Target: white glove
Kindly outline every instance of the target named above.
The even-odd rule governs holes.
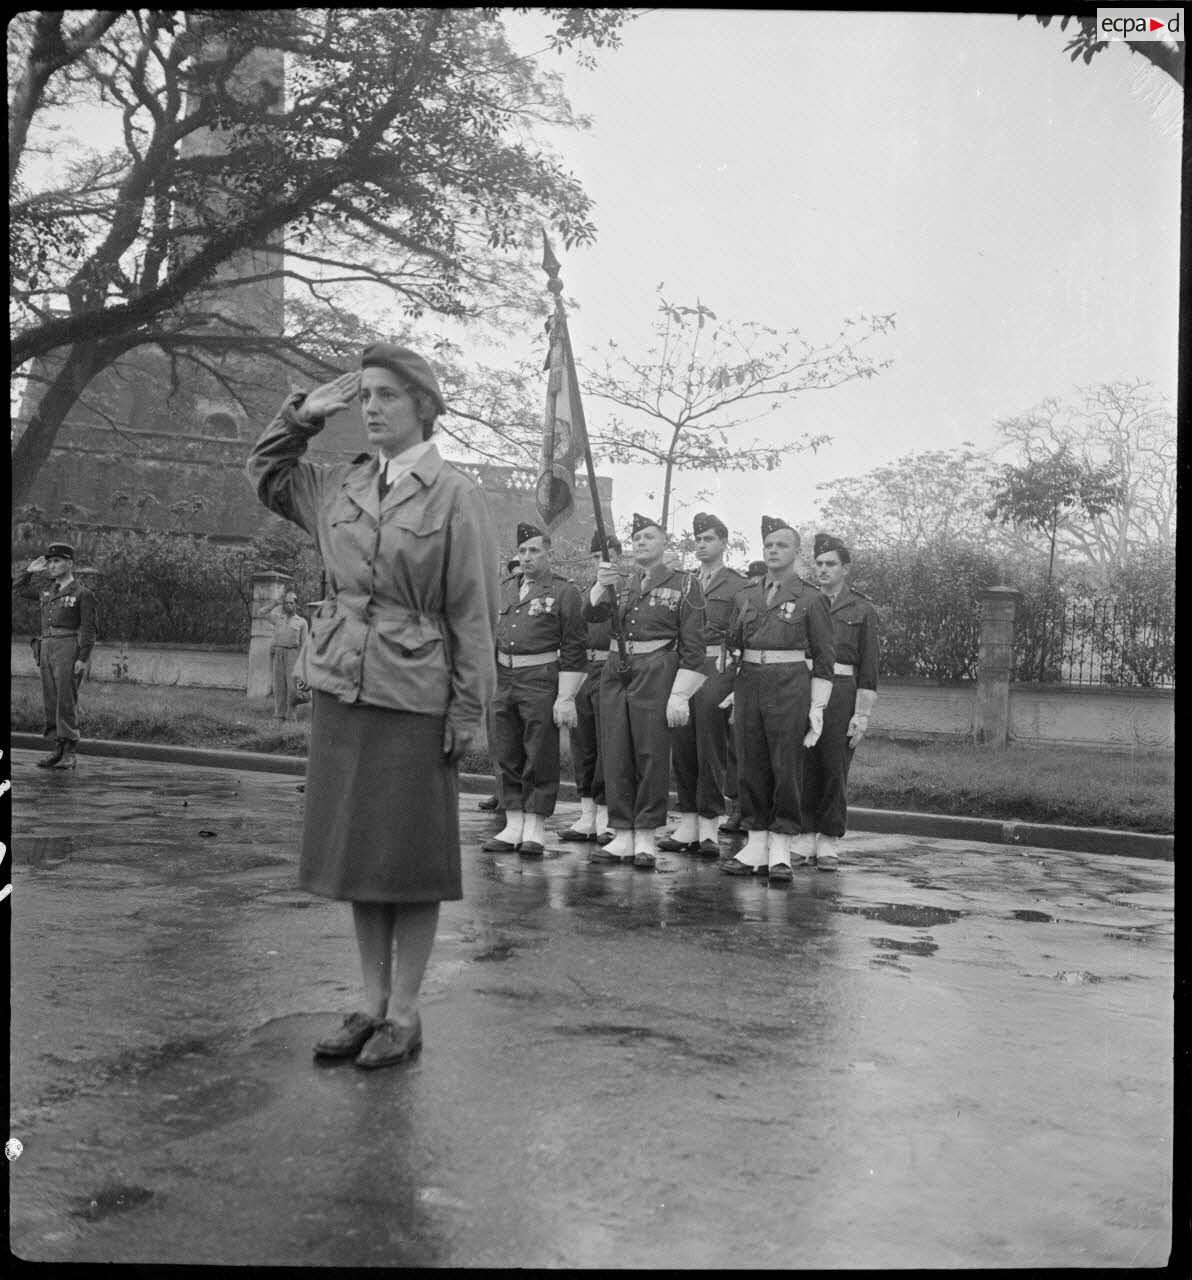
[[[731,709],[735,706],[734,699],[734,693],[730,692],[727,697],[722,700],[717,706],[721,709]]]
[[[586,672],[560,671],[558,678],[558,693],[553,706],[553,723],[558,727],[575,728],[578,718],[575,697],[586,678]]]
[[[667,705],[667,723],[671,728],[682,727],[688,724],[690,720],[689,700],[705,681],[706,676],[698,671],[680,669],[675,675]]]
[[[877,700],[877,694],[875,690],[862,689],[857,692],[855,712],[848,725],[848,740],[850,748],[856,749],[867,729],[869,716]]]
[[[813,677],[811,681],[811,705],[809,713],[809,729],[803,740],[803,746],[808,747],[814,746],[822,734],[824,709],[831,695],[833,686],[832,680],[822,679]]]

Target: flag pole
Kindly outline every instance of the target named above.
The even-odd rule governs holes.
[[[554,297],[555,316],[552,337],[557,333],[563,345],[563,353],[571,384],[575,391],[571,408],[577,419],[578,435],[583,443],[583,451],[597,534],[606,562],[611,562],[608,536],[605,526],[597,481],[575,369],[574,361],[562,298],[563,285],[559,276],[561,265],[554,254],[546,234],[543,229],[543,269],[548,276],[547,289]],[[624,680],[629,676],[630,668],[625,638],[622,631],[616,589],[607,588],[612,597],[612,608],[610,616],[610,632],[617,644],[619,665],[618,673]]]

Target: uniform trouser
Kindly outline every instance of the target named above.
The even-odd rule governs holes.
[[[296,701],[297,692],[294,672],[298,653],[298,647],[272,647],[270,651],[272,679],[274,716],[279,719],[288,719],[291,708]]]
[[[702,669],[707,679],[689,700],[690,718],[688,725],[671,730],[672,757],[679,810],[685,813],[694,812],[707,819],[725,814],[725,782],[729,712],[718,705],[733,691],[732,673],[717,673],[715,658],[706,661]]]
[[[672,650],[661,650],[629,657],[630,677],[627,685],[617,674],[618,661],[614,654],[606,662],[600,690],[600,709],[604,779],[610,827],[621,829],[653,829],[666,822],[670,777],[671,740],[666,718],[666,705],[678,666],[678,655]]]
[[[44,735],[76,743],[81,738],[77,723],[77,698],[83,676],[74,673],[74,665],[78,651],[78,640],[73,636],[41,638],[39,665],[42,684],[44,719]]]
[[[506,812],[522,811],[547,817],[553,814],[557,798],[560,770],[559,731],[553,720],[553,707],[558,694],[558,664],[553,662],[545,665],[513,669],[498,665],[497,688],[490,711],[490,747],[496,767],[500,808]]]
[[[738,802],[738,764],[735,731],[731,722],[728,727],[726,742],[726,750],[724,792],[727,801]],[[735,720],[730,711],[729,715]]]
[[[577,723],[570,731],[570,745],[578,796],[591,798],[598,806],[605,803],[602,760],[599,694],[604,662],[589,664],[588,675],[576,696]]]
[[[805,752],[803,783],[803,829],[807,832],[816,832],[829,836],[843,836],[846,831],[848,774],[854,752],[848,745],[848,726],[855,709],[856,697],[855,676],[835,676],[830,698],[824,713],[823,729],[817,744]]]
[[[735,683],[734,724],[738,758],[738,787],[743,826],[750,830],[769,830],[784,834],[798,834],[802,832],[801,798],[804,755],[803,737],[807,733],[811,691],[810,674],[804,662],[766,665],[743,663]]]

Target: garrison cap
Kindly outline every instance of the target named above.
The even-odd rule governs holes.
[[[431,394],[440,413],[447,412],[447,407],[436,377],[428,362],[412,350],[389,343],[374,343],[364,348],[360,363],[362,369],[368,367],[380,367],[388,369],[400,378]]]
[[[814,540],[814,548],[813,553],[815,558],[832,551],[840,553],[842,563],[849,563],[849,551],[843,542],[836,536],[824,533],[816,533]]]
[[[516,533],[518,546],[535,537],[545,537],[544,531],[532,524],[523,522],[517,525]]]
[[[605,543],[601,541],[600,536],[598,532],[594,532],[591,539],[590,548],[590,553],[604,553],[606,549]],[[622,549],[622,544],[615,534],[609,532],[606,539],[607,543],[619,553]]]
[[[632,532],[634,535],[648,527],[654,526],[664,533],[665,531],[657,520],[652,517],[644,516],[638,513],[634,513],[632,524]]]
[[[749,564],[746,575],[749,579],[766,576],[767,571],[767,567],[763,561],[754,561]]]
[[[75,557],[73,545],[63,542],[50,543],[45,554],[47,559],[54,557],[68,559],[73,561]]]
[[[785,528],[797,533],[789,523],[788,521],[781,517],[774,517],[763,515],[761,523],[761,533],[763,540],[775,531]]]
[[[727,528],[719,518],[712,513],[701,512],[694,515],[692,524],[693,534],[697,537],[704,532],[710,529],[716,532],[718,537],[724,538],[727,533]]]

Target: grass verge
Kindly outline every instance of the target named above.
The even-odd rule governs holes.
[[[858,807],[900,810],[1171,834],[1174,829],[1174,763],[1170,753],[1121,753],[1066,747],[1017,745],[998,751],[965,742],[918,743],[877,739],[867,740],[855,757],[850,778],[850,803]],[[81,729],[85,737],[306,756],[310,709],[300,707],[298,723],[278,726],[268,708],[232,691],[171,688],[105,682],[86,685],[81,696]],[[12,677],[11,724],[13,731],[38,733],[42,729],[40,683],[31,677]],[[467,755],[461,765],[464,772],[488,773],[492,767],[484,745]],[[564,759],[564,777],[570,776],[569,762]]]

